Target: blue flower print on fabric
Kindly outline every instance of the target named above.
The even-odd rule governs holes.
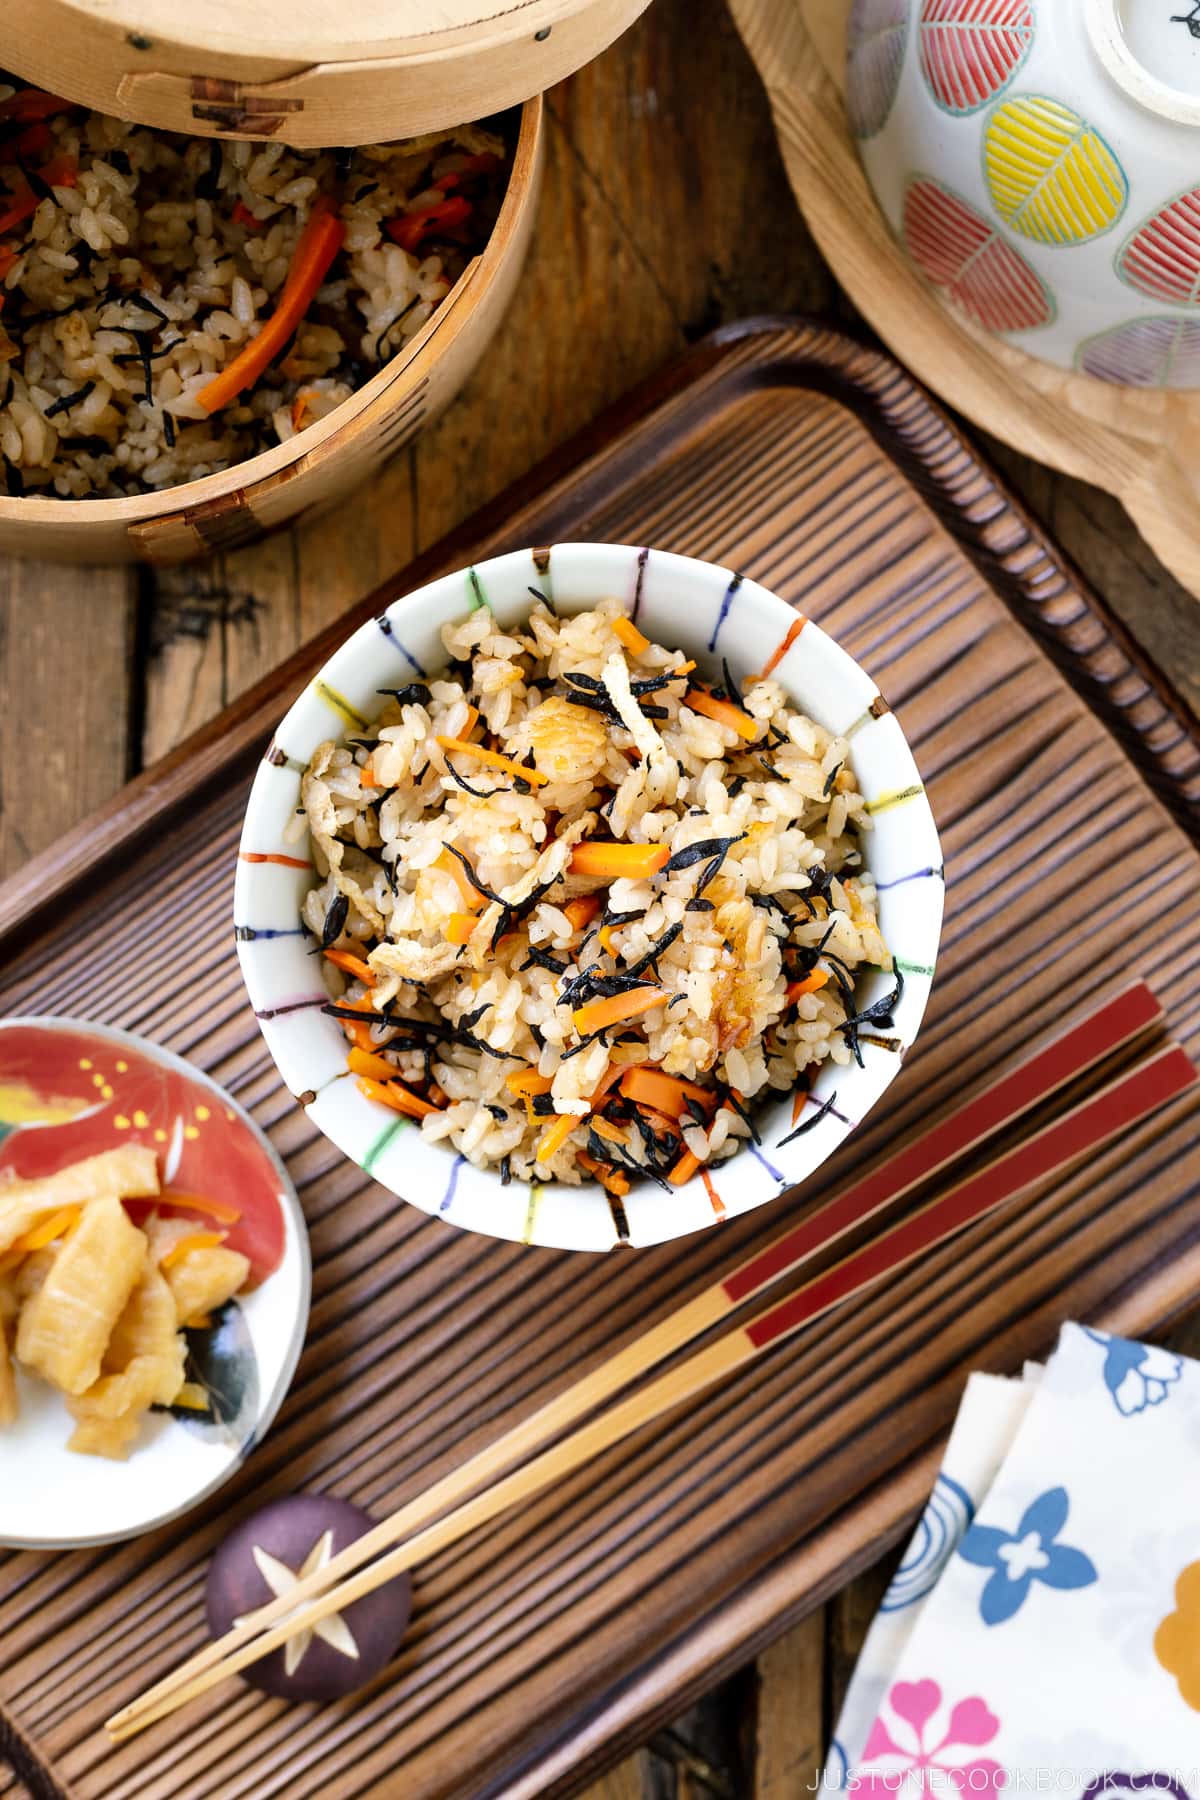
[[[967,1562],[993,1571],[982,1589],[979,1605],[981,1618],[988,1627],[1005,1622],[1018,1612],[1035,1582],[1054,1589],[1066,1590],[1082,1588],[1097,1581],[1097,1571],[1089,1557],[1080,1550],[1056,1541],[1068,1518],[1069,1502],[1066,1489],[1059,1487],[1047,1490],[1029,1504],[1013,1533],[974,1522],[964,1536],[958,1552]]]
[[[882,1613],[899,1611],[916,1603],[932,1590],[958,1546],[974,1515],[974,1503],[965,1489],[951,1477],[941,1473],[904,1557],[879,1607]]]
[[[1180,1380],[1183,1370],[1183,1359],[1168,1351],[1111,1335],[1085,1327],[1085,1336],[1105,1351],[1102,1374],[1116,1409],[1122,1416],[1132,1417],[1168,1399],[1171,1386]]]

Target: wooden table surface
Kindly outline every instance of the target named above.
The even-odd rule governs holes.
[[[514,309],[480,372],[447,414],[368,488],[351,510],[208,563],[170,571],[82,570],[0,560],[0,874],[15,870],[398,566],[408,561],[686,344],[722,322],[760,312],[805,311],[857,323],[807,234],[785,180],[759,83],[720,0],[657,0],[638,26],[596,63],[549,95],[547,176],[536,239]],[[806,1793],[837,1703],[888,1572],[868,1574],[595,1789],[588,1800],[660,1800],[710,1794],[740,1800],[790,1800]],[[1200,608],[1152,558],[1108,496],[1043,470],[997,445],[986,446],[1026,502],[1192,702],[1200,708]]]

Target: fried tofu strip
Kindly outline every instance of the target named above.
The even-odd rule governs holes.
[[[17,1357],[67,1394],[81,1395],[99,1379],[104,1355],[115,1327],[147,1263],[147,1237],[133,1225],[116,1194],[111,1193],[88,1203],[76,1228],[57,1253],[42,1286],[25,1304],[18,1321]]]
[[[32,1180],[14,1180],[0,1184],[0,1254],[6,1251],[46,1214],[74,1204],[86,1207],[103,1197],[118,1194],[128,1198],[153,1197],[160,1192],[156,1153],[149,1147],[132,1143],[82,1160],[51,1176]]]
[[[216,1310],[241,1290],[250,1272],[250,1261],[239,1252],[220,1247],[196,1248],[164,1271],[175,1301],[179,1325],[183,1326]]]
[[[131,1448],[144,1413],[151,1405],[171,1405],[184,1381],[186,1343],[177,1332],[176,1306],[173,1294],[160,1270],[151,1261],[146,1264],[108,1343],[99,1379],[84,1393],[67,1401],[70,1411],[79,1424],[69,1444],[70,1449],[121,1457]]]

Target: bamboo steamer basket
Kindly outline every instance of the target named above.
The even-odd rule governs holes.
[[[359,0],[356,6],[332,6],[328,0],[188,0],[2,0],[0,66],[68,98],[137,123],[203,136],[280,140],[305,148],[384,141],[475,119],[523,102],[513,163],[500,214],[489,241],[418,335],[338,408],[297,437],[191,483],[119,499],[75,500],[0,496],[0,551],[68,563],[175,562],[244,544],[291,519],[335,505],[412,439],[458,392],[483,354],[514,292],[533,227],[543,156],[543,88],[599,53],[645,6],[649,0],[531,0],[489,8],[489,0]]]

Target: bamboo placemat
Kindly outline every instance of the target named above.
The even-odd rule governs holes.
[[[90,826],[0,892],[3,1010],[68,1010],[148,1032],[215,1072],[263,1122],[292,1169],[311,1223],[315,1286],[310,1338],[289,1403],[241,1478],[196,1516],[128,1546],[68,1556],[8,1555],[0,1566],[0,1743],[33,1793],[97,1800],[524,1795],[563,1793],[881,1550],[913,1514],[968,1366],[1013,1369],[1072,1314],[1147,1331],[1192,1299],[1200,1273],[1200,1183],[1193,1164],[1199,1107],[1181,1104],[1069,1182],[981,1226],[722,1389],[451,1552],[422,1572],[411,1636],[386,1678],[343,1707],[290,1710],[235,1686],[112,1753],[98,1722],[200,1642],[202,1570],[218,1536],[250,1504],[300,1487],[331,1488],[378,1511],[396,1505],[777,1231],[806,1205],[1116,979],[1136,970],[1162,994],[1172,1031],[1200,1057],[1200,738],[1167,684],[1144,665],[945,421],[889,360],[813,327],[763,320],[712,339],[619,410],[563,459],[386,590],[500,548],[590,536],[653,544],[729,562],[802,604],[866,663],[902,719],[925,775],[948,857],[947,928],[927,1025],[891,1094],[808,1194],[662,1249],[593,1260],[470,1238],[391,1200],[319,1138],[277,1082],[246,1006],[233,956],[230,899],[240,808],[271,726],[329,645],[312,646]]]

